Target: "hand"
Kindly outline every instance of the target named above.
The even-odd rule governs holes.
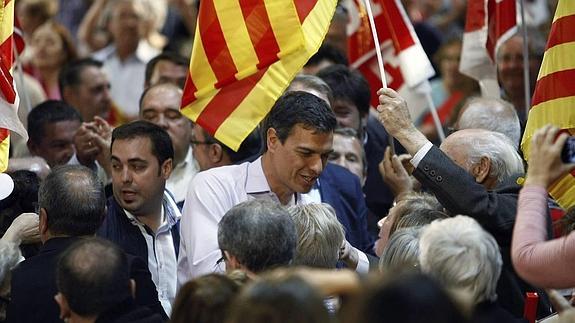
[[[96,160],[97,156],[100,152],[100,148],[96,144],[96,138],[98,135],[95,130],[94,122],[84,122],[77,131],[74,138],[74,143],[76,151],[76,156],[80,164],[90,167]]]
[[[555,290],[546,290],[553,307],[558,313],[558,320],[554,320],[553,322],[566,323],[571,322],[575,322],[575,309],[571,305],[560,293]]]
[[[561,152],[568,136],[565,132],[556,137],[559,129],[552,126],[548,125],[535,132],[532,139],[530,148],[529,165],[525,184],[539,185],[547,188],[561,177],[575,168],[575,164],[565,164],[561,159]]]
[[[359,261],[359,257],[358,250],[351,245],[348,241],[344,239],[344,240],[341,247],[340,248],[339,256],[339,260],[343,261],[347,266],[349,268],[355,270],[357,267]]]
[[[391,155],[390,147],[387,147],[385,151],[383,160],[379,165],[379,171],[384,181],[390,188],[395,197],[398,197],[403,194],[413,191],[412,182],[410,176],[397,155]],[[404,160],[410,157],[408,156],[402,155]]]
[[[2,239],[8,241],[18,244],[23,243],[27,244],[32,243],[40,242],[39,225],[39,216],[34,213],[23,213],[15,219],[7,230]]]
[[[399,141],[401,145],[405,148],[410,155],[415,155],[419,149],[429,142],[425,136],[416,128],[411,119],[409,111],[406,102],[398,93],[391,89],[387,88],[382,88],[377,92],[379,96],[379,103],[377,110],[379,113],[378,118],[389,134]]]

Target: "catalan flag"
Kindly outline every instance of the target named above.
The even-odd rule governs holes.
[[[186,83],[182,100],[182,113],[232,149],[237,150],[243,140],[267,114],[277,99],[311,56],[317,51],[327,31],[336,6],[337,0],[213,0],[200,2],[200,6],[188,77]]]
[[[560,0],[557,7],[535,89],[525,131],[521,144],[525,157],[529,156],[532,135],[540,128],[547,124],[552,124],[575,136],[575,87],[573,83],[575,76],[575,20],[575,0]],[[550,189],[550,193],[562,207],[567,208],[575,205],[575,172],[567,175]]]
[[[0,172],[4,172],[8,166],[10,130],[18,132],[23,138],[27,139],[27,133],[17,116],[18,96],[14,86],[11,70],[14,60],[14,46],[15,42],[13,33],[14,29],[14,10],[15,0],[3,0],[0,4]],[[20,47],[19,41],[16,46]]]

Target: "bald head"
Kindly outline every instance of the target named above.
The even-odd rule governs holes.
[[[490,189],[494,188],[497,184],[505,181],[515,174],[524,172],[522,160],[510,140],[504,135],[500,133],[481,129],[465,129],[456,132],[448,137],[442,144],[440,148],[444,152],[457,164],[473,176],[477,182],[483,184],[486,188]]]
[[[469,99],[462,109],[456,124],[458,129],[483,129],[501,133],[508,137],[516,149],[518,148],[521,132],[519,119],[515,108],[508,102],[500,99],[477,97]]]

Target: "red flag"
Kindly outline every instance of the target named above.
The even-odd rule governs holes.
[[[463,46],[459,69],[461,73],[477,80],[480,84],[483,95],[493,97],[499,97],[499,88],[497,82],[496,55],[499,48],[502,44],[517,32],[516,9],[516,0],[469,0],[467,6],[465,32],[463,38]]]
[[[402,5],[399,0],[370,0],[382,52],[388,86],[397,91],[408,101],[412,118],[416,121],[426,110],[427,103],[424,96],[417,92],[417,88],[424,84],[435,73],[422,47]],[[378,68],[374,42],[372,37],[367,15],[364,8],[363,0],[354,0],[350,9],[351,18],[347,33],[350,33],[348,54],[351,66],[358,69],[368,81],[373,94],[382,86]],[[372,106],[378,106],[377,95],[372,95]]]
[[[0,172],[4,172],[8,166],[9,148],[9,130],[18,132],[23,138],[27,139],[27,133],[17,116],[18,96],[15,89],[11,71],[14,60],[14,38],[13,34],[14,24],[14,0],[5,0],[1,2],[0,13]]]

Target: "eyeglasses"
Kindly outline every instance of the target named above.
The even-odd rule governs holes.
[[[195,145],[210,145],[216,143],[212,141],[200,141],[192,139],[193,140],[190,140],[191,145],[197,146]]]

